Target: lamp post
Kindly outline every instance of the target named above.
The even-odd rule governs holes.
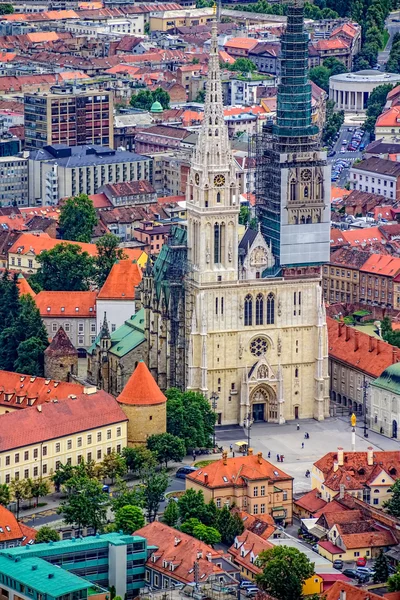
[[[364,377],[363,384],[358,388],[356,389],[364,391],[363,392],[363,413],[364,417],[363,421],[364,431],[364,437],[368,438],[367,415],[367,394],[369,387],[370,389],[370,384],[367,380],[366,382],[365,375]]]
[[[219,396],[213,391],[210,397],[211,403],[212,408],[214,412],[214,418],[213,437],[213,448],[215,448],[216,444],[216,432],[215,428],[216,418],[216,414],[217,402],[219,398]]]
[[[251,419],[250,411],[245,418],[243,422],[243,428],[247,430],[247,455],[249,455],[249,451],[251,439],[251,429],[253,422]]]

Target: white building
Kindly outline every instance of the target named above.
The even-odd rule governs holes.
[[[380,376],[371,384],[369,397],[370,397],[368,409],[370,425],[370,429],[389,437],[398,438],[399,434],[398,428],[400,423],[400,363],[395,363],[384,370]]]
[[[9,205],[28,206],[28,159],[21,156],[6,156],[0,158],[0,205],[5,206]]]
[[[119,37],[126,35],[144,35],[144,14],[133,14],[118,18],[103,19],[99,21],[77,20],[79,21],[71,20],[65,22],[64,27],[65,31],[69,31],[77,36],[84,35],[91,38],[95,38],[104,35],[115,35]]]
[[[331,76],[329,80],[329,99],[335,101],[337,110],[343,110],[347,112],[364,112],[367,107],[368,99],[373,90],[377,87],[384,84],[397,84],[400,80],[400,74],[387,73],[374,70],[362,70],[364,71],[352,72]]]
[[[399,197],[399,191],[400,163],[389,160],[373,156],[354,165],[350,168],[350,185],[351,189],[382,195],[389,199],[395,199]]]

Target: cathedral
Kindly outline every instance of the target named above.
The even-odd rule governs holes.
[[[258,230],[248,229],[240,242],[238,234],[239,198],[236,174],[224,118],[217,38],[217,22],[213,22],[203,123],[192,158],[187,187],[187,231],[176,228],[151,269],[146,270],[142,284],[142,305],[144,313],[144,340],[141,353],[161,390],[172,386],[201,392],[213,401],[218,424],[241,424],[245,421],[265,421],[281,424],[290,419],[314,418],[322,421],[329,413],[327,328],[321,289],[321,265],[329,261],[330,229],[330,175],[325,152],[318,148],[318,130],[311,120],[311,91],[307,68],[307,35],[304,31],[303,6],[296,0],[288,9],[287,29],[282,38],[282,72],[278,95],[277,122],[273,127],[266,127],[256,141],[257,164],[256,187]]]

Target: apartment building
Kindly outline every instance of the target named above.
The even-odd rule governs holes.
[[[24,93],[25,145],[27,149],[44,147],[55,144],[64,144],[71,146],[90,144],[113,147],[114,134],[113,123],[113,99],[111,91],[100,90],[79,90],[72,86],[53,86],[48,93]]]
[[[323,270],[323,287],[324,299],[330,303],[343,302],[355,304],[359,302],[360,274],[360,269],[369,258],[370,256],[369,252],[356,248],[340,248],[331,254],[329,265],[324,265]]]
[[[360,287],[359,298],[361,303],[371,305],[381,306],[385,308],[393,308],[397,309],[400,307],[398,295],[394,291],[394,280],[400,273],[400,259],[389,255],[371,254],[367,261],[360,267]]]
[[[392,200],[400,198],[400,163],[378,157],[372,156],[352,166],[350,170],[350,185],[352,189],[379,194]]]
[[[0,206],[28,206],[28,159],[21,156],[5,156],[0,158]]]
[[[106,184],[141,180],[145,179],[152,182],[152,161],[150,157],[122,150],[114,150],[108,147],[100,146],[69,146],[61,144],[48,146],[30,152],[28,164],[29,172],[29,199],[30,205],[55,205],[59,199],[77,195],[82,193],[90,195],[98,192],[99,188]]]

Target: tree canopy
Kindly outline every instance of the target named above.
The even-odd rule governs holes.
[[[117,531],[121,530],[124,534],[128,535],[132,535],[136,531],[141,528],[145,525],[145,521],[143,513],[141,509],[137,506],[128,505],[117,509],[115,516],[115,528]]]
[[[95,278],[97,286],[100,289],[103,285],[109,274],[114,264],[118,260],[122,260],[128,257],[120,247],[119,249],[119,239],[114,233],[107,233],[96,242],[97,250],[97,255],[95,259],[95,267],[96,271]]]
[[[256,66],[250,59],[241,57],[237,59],[236,59],[234,63],[233,64],[229,66],[229,70],[234,71],[238,71],[244,73],[249,73],[255,71],[256,71]]]
[[[160,503],[164,500],[164,495],[167,489],[169,481],[168,477],[165,471],[155,471],[154,469],[150,469],[142,474],[142,483],[144,486],[143,493],[147,519],[149,522],[153,522],[157,515]]]
[[[90,286],[95,276],[95,264],[93,258],[77,244],[72,244],[64,242],[56,245],[53,249],[44,251],[36,257],[41,266],[35,275],[33,275],[31,279],[37,282],[41,289],[51,291],[86,291],[90,289]]]
[[[64,240],[69,240],[90,243],[92,238],[93,230],[98,221],[92,200],[85,194],[80,195],[68,198],[62,205],[60,214],[59,225],[61,235]]]
[[[375,88],[368,98],[368,101],[366,115],[367,117],[365,121],[363,126],[365,130],[370,132],[374,131],[376,121],[378,117],[381,113],[386,101],[387,94],[390,92],[394,85],[388,84],[384,84]]]
[[[1,15],[8,14],[13,14],[14,12],[14,8],[12,4],[6,3],[8,4],[1,4],[0,7],[0,13]]]
[[[167,469],[169,461],[180,462],[185,455],[185,446],[183,440],[176,436],[169,433],[163,433],[150,436],[147,441],[147,446],[150,451],[154,453],[159,463],[165,463]]]
[[[149,111],[153,103],[159,101],[164,110],[168,109],[170,105],[170,97],[168,93],[160,87],[155,90],[151,91],[147,89],[141,90],[136,94],[132,95],[130,102],[131,106],[140,109],[144,110]]]
[[[317,66],[310,69],[309,76],[312,81],[321,88],[327,92],[329,91],[329,79],[331,76],[347,72],[345,65],[335,57],[329,57],[323,61],[323,65]]]
[[[211,408],[207,399],[201,393],[189,391],[183,392],[174,387],[166,391],[167,401],[167,432],[181,438],[185,445],[187,452],[189,448],[206,447],[211,447],[215,420],[215,415]]]
[[[257,584],[265,591],[278,600],[300,600],[302,597],[302,589],[304,581],[313,575],[314,571],[314,563],[310,562],[306,555],[295,548],[284,546],[277,546],[271,549],[261,552],[258,557],[258,566],[262,569],[262,573],[256,576]]]
[[[95,533],[105,525],[107,514],[107,508],[110,504],[110,500],[108,494],[102,490],[102,484],[95,479],[84,476],[75,476],[68,480],[68,495],[66,500],[62,501],[57,512],[62,515],[63,519],[66,523],[77,527],[79,536],[81,529],[87,527],[92,527]]]
[[[35,544],[43,543],[47,543],[51,541],[59,541],[60,537],[59,533],[54,529],[49,526],[44,525],[37,532],[35,540]]]
[[[397,479],[391,487],[390,490],[391,494],[390,498],[383,503],[383,505],[388,513],[393,516],[400,518],[400,479]]]
[[[213,527],[205,525],[197,518],[192,518],[185,522],[181,524],[181,531],[190,535],[212,546],[216,544],[221,542],[221,535],[217,529]]]

